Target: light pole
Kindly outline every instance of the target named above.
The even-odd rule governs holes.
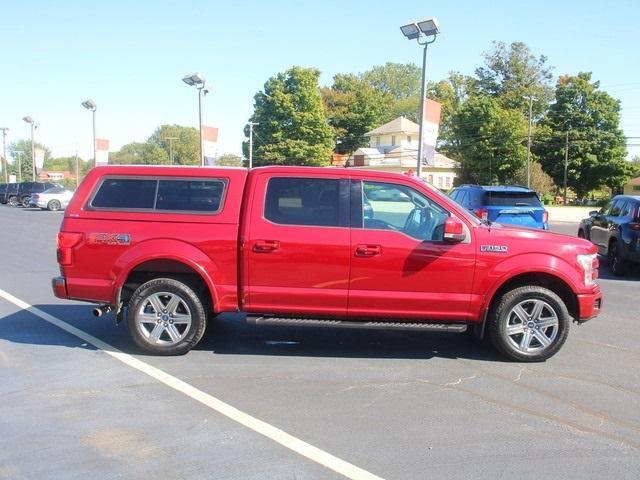
[[[417,40],[417,43],[424,46],[423,55],[421,89],[420,108],[419,140],[416,173],[419,179],[421,176],[422,169],[424,134],[424,121],[426,102],[425,103],[426,87],[426,69],[427,47],[436,40],[436,37],[440,32],[437,20],[434,16],[425,20],[408,24],[400,27],[403,34],[409,40]]]
[[[249,130],[249,157],[248,168],[251,169],[252,167],[252,161],[253,141],[253,127],[257,125],[259,125],[259,123],[250,121],[248,122]]]
[[[35,181],[36,177],[35,153],[34,134],[35,126],[35,122],[32,117],[28,116],[23,117],[23,121],[30,124],[31,130],[31,148],[32,170],[32,181]]]
[[[89,99],[83,102],[82,101],[82,106],[91,111],[92,111],[92,115],[93,137],[93,154],[94,168],[96,165],[96,116],[97,104],[91,99]]]
[[[205,79],[201,74],[196,72],[190,75],[183,77],[183,82],[190,86],[195,86],[198,90],[198,109],[199,119],[200,141],[200,158],[201,166],[204,166],[203,145],[202,115],[202,98],[203,94],[206,95],[208,91],[205,87]]]
[[[527,97],[529,101],[529,118],[528,131],[527,154],[527,163],[526,168],[527,188],[530,188],[531,166],[531,144],[532,136],[531,138],[532,124],[532,105],[535,98],[531,95]]]
[[[20,155],[25,153],[24,151],[20,150],[16,150],[15,153],[17,156],[17,179],[19,184],[22,180],[21,171],[21,162]]]
[[[0,166],[4,168],[5,178],[5,183],[8,183],[8,164],[6,158],[6,138],[7,132],[9,129],[5,127],[1,127],[0,130],[2,130],[3,138],[3,161],[2,159],[3,164],[1,165]]]
[[[169,142],[169,150],[170,164],[174,165],[173,156],[173,149],[172,145],[173,141],[178,139],[178,137],[164,137],[165,142],[167,139]]]

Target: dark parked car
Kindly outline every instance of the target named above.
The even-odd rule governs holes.
[[[544,208],[536,192],[525,187],[517,186],[496,186],[462,185],[453,190],[449,196],[481,219],[502,224],[548,230],[548,213]]]
[[[18,184],[17,191],[7,194],[8,199],[7,202],[12,206],[16,206],[21,205],[26,207],[29,206],[30,197],[34,193],[41,193],[48,189],[60,186],[50,182],[23,182]]]
[[[8,198],[13,194],[17,193],[18,185],[17,183],[10,183],[5,185],[5,186],[0,188],[0,203],[5,204],[9,203],[8,202]]]
[[[590,211],[590,217],[581,221],[578,232],[578,236],[589,240],[596,245],[600,254],[608,257],[611,271],[616,275],[623,275],[627,272],[631,263],[640,263],[640,196],[618,195],[611,200],[599,211]]]

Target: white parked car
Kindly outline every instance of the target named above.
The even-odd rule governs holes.
[[[29,204],[34,206],[53,211],[64,209],[67,207],[69,202],[73,196],[74,192],[61,187],[53,187],[41,193],[32,194]]]

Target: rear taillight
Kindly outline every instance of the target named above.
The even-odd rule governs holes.
[[[473,212],[474,214],[483,220],[488,220],[488,210],[484,209],[475,209]]]
[[[640,231],[640,223],[638,222],[633,222],[628,224],[629,228],[630,229],[634,231]]]
[[[542,222],[544,223],[548,223],[548,211],[544,210],[543,213],[542,218]]]
[[[71,265],[73,260],[73,247],[80,243],[83,237],[83,233],[59,232],[57,239],[57,259],[59,264],[66,266]]]

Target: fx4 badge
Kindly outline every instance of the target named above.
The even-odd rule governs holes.
[[[504,245],[481,245],[480,248],[481,252],[490,252],[503,253],[507,253],[508,251],[508,246]]]
[[[88,235],[88,244],[98,245],[129,245],[131,239],[129,234],[107,233],[92,233]]]

